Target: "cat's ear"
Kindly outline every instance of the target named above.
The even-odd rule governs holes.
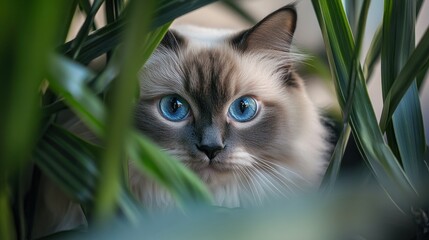
[[[161,41],[160,45],[168,49],[170,49],[175,51],[184,46],[185,42],[184,38],[174,30],[168,30]]]
[[[297,16],[296,10],[294,5],[288,5],[282,8],[281,8],[267,16],[253,27],[240,33],[240,34],[232,39],[232,44],[239,49],[243,51],[252,50],[274,50],[287,52],[289,50],[295,29],[296,28]]]

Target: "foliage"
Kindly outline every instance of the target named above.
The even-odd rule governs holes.
[[[330,212],[338,212],[356,201],[364,213],[358,214],[354,208],[355,220],[360,216],[359,224],[372,216],[371,212],[380,196],[365,203],[364,192],[346,194],[347,198],[338,197],[339,175],[347,141],[354,139],[364,160],[376,181],[391,200],[381,197],[382,201],[393,203],[408,219],[427,214],[429,197],[426,189],[429,179],[429,155],[423,127],[419,89],[429,66],[429,29],[416,45],[414,37],[415,22],[423,1],[403,1],[385,0],[383,21],[374,37],[363,66],[360,62],[362,42],[370,0],[363,0],[361,4],[346,4],[345,8],[340,0],[311,0],[321,28],[331,72],[342,114],[342,131],[331,158],[331,162],[322,184],[322,190],[329,195],[327,204],[320,195],[320,208],[308,207],[318,205],[313,202],[303,202],[299,211],[279,207],[263,212],[225,210],[219,217],[205,208],[190,208],[198,202],[210,203],[210,193],[194,174],[162,151],[148,139],[133,128],[131,122],[132,108],[138,94],[132,94],[138,89],[137,72],[158,45],[173,20],[186,13],[210,3],[215,0],[160,0],[137,1],[111,0],[25,1],[1,2],[0,11],[0,62],[2,77],[0,86],[0,239],[30,239],[40,171],[61,187],[68,196],[82,204],[88,217],[95,216],[95,223],[112,225],[120,212],[126,221],[138,226],[143,225],[149,239],[158,235],[150,228],[161,229],[160,222],[174,222],[179,217],[161,218],[153,222],[146,220],[142,209],[130,194],[127,185],[127,157],[135,162],[143,173],[166,188],[185,212],[197,212],[195,216],[174,228],[179,235],[161,235],[180,238],[213,235],[222,229],[229,229],[221,236],[261,239],[257,236],[277,237],[291,232],[294,227],[282,228],[280,222],[306,230],[306,221],[315,224]],[[379,56],[381,60],[384,109],[378,125],[368,94],[367,83]],[[61,113],[72,111],[99,139],[100,144],[90,143],[61,126]],[[332,227],[344,221],[344,217],[334,218],[319,228],[310,228],[322,238],[346,230]],[[65,39],[77,10],[87,15],[75,38],[67,43]],[[75,237],[97,238],[101,236],[113,238],[109,231],[97,231],[88,235],[76,232],[52,236],[52,238]],[[225,0],[225,4],[249,21],[254,21],[251,15],[241,8],[239,3]],[[428,223],[423,221],[413,234],[416,239],[427,237]],[[101,56],[107,60],[99,73],[87,66]],[[98,29],[94,19],[96,14],[104,10],[106,25]],[[240,235],[232,226],[254,226],[249,233]],[[185,223],[203,229],[191,236]],[[251,221],[251,216],[267,220],[264,224],[258,225]],[[358,179],[353,181],[353,186],[368,184]],[[203,226],[205,218],[210,226],[220,224],[212,229]],[[219,223],[225,214],[233,219]],[[260,234],[265,231],[272,231],[270,235]],[[129,234],[134,237],[142,232]],[[412,239],[412,234],[404,239]]]

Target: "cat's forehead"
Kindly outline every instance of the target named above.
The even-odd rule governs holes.
[[[260,58],[259,56],[250,54],[243,54],[227,45],[215,47],[203,48],[196,50],[193,48],[189,48],[182,53],[181,67],[183,70],[183,76],[182,81],[184,93],[189,95],[202,108],[208,104],[215,110],[222,111],[230,103],[237,98],[247,95],[253,96],[265,101],[269,101],[278,100],[283,91],[283,87],[279,78],[280,76],[269,60]]]
[[[184,58],[182,62],[183,76],[182,81],[184,93],[189,96],[200,109],[204,109],[204,106],[209,107],[214,110],[221,110],[225,102],[234,97],[240,87],[240,81],[238,81],[239,73],[238,65],[232,56],[216,49],[201,49],[197,51],[189,51]]]
[[[210,43],[205,43],[207,39],[195,37],[190,31],[182,35],[184,42],[178,49],[159,48],[148,62],[143,72],[141,86],[143,98],[153,99],[170,94],[178,94],[202,111],[208,110],[213,111],[224,111],[228,104],[237,98],[247,95],[254,96],[265,101],[277,101],[283,93],[283,85],[276,61],[268,58],[264,54],[252,53],[244,53],[234,48],[230,41],[232,33],[223,33],[220,37],[218,33],[211,33],[218,37],[210,36]]]

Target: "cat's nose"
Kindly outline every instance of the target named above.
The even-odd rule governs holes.
[[[210,160],[211,160],[225,147],[219,144],[212,144],[210,145],[197,145],[197,147],[198,149],[206,154]]]

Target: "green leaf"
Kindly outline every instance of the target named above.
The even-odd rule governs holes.
[[[123,31],[125,24],[123,17],[116,21],[109,24],[95,31],[89,35],[83,43],[80,51],[78,55],[75,59],[80,62],[84,64],[88,64],[92,60],[111,50],[115,47],[121,42],[123,35]],[[59,51],[63,54],[68,56],[72,56],[72,46],[75,40],[72,40],[59,47]]]
[[[416,2],[412,1],[408,2],[386,0],[383,22],[382,53],[382,88],[385,105],[382,113],[381,122],[381,130],[387,129],[386,135],[389,136],[389,145],[397,147],[405,171],[414,185],[419,191],[426,191],[426,185],[425,181],[427,172],[424,168],[424,159],[426,147],[426,142],[424,134],[423,121],[417,85],[414,78],[421,68],[429,59],[429,44],[421,41],[419,45],[419,49],[414,49],[415,39]],[[400,83],[402,88],[399,92],[391,92],[394,86],[397,91]],[[391,118],[393,128],[389,128],[389,119]],[[408,74],[405,79],[401,74]],[[428,30],[426,42],[429,38],[429,32]]]
[[[106,0],[105,3],[106,21],[108,23],[110,23],[116,21],[119,17],[124,8],[124,4],[125,4],[124,0]]]
[[[365,34],[367,19],[368,14],[371,1],[372,0],[364,0],[362,4],[359,16],[358,21],[355,45],[356,59],[360,59],[360,55],[363,41]]]
[[[381,50],[381,38],[382,34],[381,29],[382,31],[382,25],[380,25],[377,29],[373,37],[369,48],[364,62],[363,73],[365,78],[367,82],[369,81],[373,72],[375,66],[380,54]]]
[[[91,91],[86,85],[95,77],[95,74],[87,68],[65,57],[58,55],[52,55],[49,68],[49,82],[51,87],[59,96],[63,97],[65,102],[69,105],[78,117],[95,133],[99,136],[102,136],[104,132],[105,112],[103,104]]]
[[[45,174],[53,180],[74,200],[84,204],[92,204],[93,202],[96,184],[100,178],[98,155],[104,150],[100,147],[85,141],[66,130],[56,125],[52,125],[38,144],[35,153],[35,162]],[[119,207],[130,222],[136,224],[140,215],[141,209],[122,183],[119,196]]]
[[[211,197],[210,193],[198,177],[187,168],[182,165],[178,160],[174,159],[154,145],[150,140],[138,133],[133,133],[127,144],[126,143],[127,151],[131,158],[142,171],[144,173],[165,188],[178,202],[179,206],[182,206],[190,201],[205,202],[210,202]]]
[[[76,59],[82,47],[83,42],[84,42],[88,35],[92,26],[93,26],[95,16],[104,1],[105,0],[94,0],[94,2],[92,6],[91,5],[91,10],[89,11],[85,20],[82,27],[80,28],[78,33],[71,47],[71,54],[73,59]]]
[[[97,154],[101,149],[84,141],[58,126],[52,125],[38,144],[35,153],[35,160],[37,165],[41,168],[44,173],[52,179],[71,197],[81,203],[89,203],[93,198],[93,194],[96,182],[96,180],[99,176],[98,166],[96,164]]]
[[[79,0],[79,9],[85,13],[87,17],[91,14],[91,4],[90,0]],[[94,30],[98,29],[97,28],[95,21],[92,21],[91,26],[92,29]]]
[[[1,175],[0,184],[0,210],[2,214],[0,214],[0,238],[3,239],[14,239],[15,237],[14,227],[12,215],[12,211],[9,192],[7,186],[6,175]]]
[[[323,178],[321,186],[323,192],[328,192],[328,193],[333,191],[340,171],[340,168],[343,157],[348,140],[350,135],[351,129],[349,125],[345,126],[343,129],[338,140],[333,152],[331,156],[330,162],[326,171]]]
[[[429,64],[429,28],[425,33],[421,40],[412,53],[405,65],[399,73],[385,97],[384,104],[380,121],[380,126],[382,130],[386,129],[387,124],[390,120],[393,113],[406,92],[413,83],[415,78],[417,74],[421,74],[423,76],[419,76],[423,79],[425,71],[427,71]]]
[[[171,22],[175,19],[187,13],[204,6],[211,3],[215,2],[217,0],[194,0],[190,1],[176,0],[160,0],[158,6],[159,7],[155,10],[151,28],[152,29],[159,27],[169,22]]]
[[[419,92],[422,88],[421,87],[423,83],[426,78],[429,68],[429,60],[423,67],[423,69],[419,71],[419,72],[416,77],[417,86],[419,90]]]
[[[14,1],[1,1],[0,5],[0,70],[1,74],[0,87],[0,194],[0,239],[15,239],[15,233],[19,233],[18,237],[23,239],[26,237],[24,231],[25,219],[21,219],[23,206],[22,202],[23,190],[11,188],[7,183],[22,180],[18,174],[26,169],[31,158],[31,153],[36,144],[40,128],[40,108],[42,83],[47,66],[49,54],[54,51],[55,46],[62,42],[70,22],[71,9],[76,6],[73,0],[63,1],[35,0],[18,0]],[[16,191],[20,191],[18,198],[12,194]],[[14,219],[17,224],[15,232],[14,225]],[[12,216],[12,205],[15,210]]]
[[[382,88],[383,98],[385,99],[398,74],[401,70],[414,48],[415,16],[415,2],[396,2],[389,0],[385,0],[384,14],[383,19],[382,53]]]
[[[366,21],[368,13],[370,2],[369,0],[365,0],[362,5],[359,16],[358,21],[356,35],[357,40],[354,51],[354,56],[352,64],[351,75],[350,81],[347,92],[347,97],[345,105],[343,108],[343,129],[336,145],[327,170],[323,180],[322,185],[325,190],[332,191],[334,187],[337,177],[339,173],[341,163],[351,130],[349,126],[350,113],[351,113],[355,92],[356,86],[358,79],[357,72],[360,67],[358,63],[360,58],[360,48],[361,50],[365,29]],[[354,17],[354,14],[350,15]]]
[[[84,64],[88,64],[93,59],[111,50],[119,44],[123,38],[124,29],[127,24],[126,21],[126,16],[129,8],[128,5],[117,21],[116,21],[101,28],[89,35],[82,45],[81,50],[76,58],[76,60]],[[152,30],[174,20],[174,19],[191,11],[215,1],[216,0],[183,1],[178,0],[164,0],[159,2],[158,7],[154,14],[151,27]],[[75,40],[73,40],[60,47],[60,51],[65,54],[71,56],[72,54],[72,47]]]
[[[40,116],[40,95],[41,84],[47,67],[48,57],[63,36],[64,30],[61,29],[68,26],[69,7],[73,5],[73,1],[58,1],[52,2],[48,0],[30,1],[2,1],[0,19],[0,70],[1,74],[0,89],[0,110],[1,114],[0,121],[0,176],[11,175],[21,166],[29,160],[29,156],[36,141]]]
[[[418,97],[419,93],[417,88],[417,84],[414,83],[403,98],[397,109],[393,115],[393,124],[398,146],[405,172],[419,192],[420,193],[427,191],[428,172],[425,168],[424,160],[426,148],[426,141],[424,133],[423,119],[422,115],[420,102]]]
[[[138,89],[138,83],[137,72],[144,64],[163,37],[170,24],[162,27],[161,34],[148,34],[152,17],[149,13],[151,13],[155,7],[155,1],[145,1],[144,3],[132,2],[131,20],[126,33],[126,38],[124,44],[120,47],[121,54],[114,55],[121,60],[119,77],[113,82],[111,99],[108,99],[109,109],[106,125],[108,126],[104,140],[104,146],[105,150],[102,155],[103,163],[100,169],[103,181],[100,181],[97,190],[95,209],[97,218],[104,221],[110,218],[114,215],[120,189],[121,165],[124,161],[125,152],[124,145],[131,122],[131,118],[133,107],[133,100],[134,95],[129,93]],[[148,14],[141,14],[141,9],[145,9]]]
[[[125,4],[124,0],[106,0],[105,3],[105,16],[107,24],[113,23],[113,22],[117,21],[120,15],[121,15],[124,8]],[[109,63],[110,58],[112,54],[112,51],[108,51],[107,54],[107,58]]]
[[[362,71],[359,64],[353,64],[358,61],[355,57],[355,48],[350,28],[347,22],[342,4],[340,0],[330,1],[325,0],[323,1],[312,0],[313,6],[317,15],[324,39],[331,68],[336,83],[337,95],[340,105],[344,110],[347,97],[346,93],[349,88],[352,72],[356,70],[356,87],[350,115],[350,121],[353,133],[360,151],[364,159],[369,166],[377,180],[390,196],[393,201],[403,210],[409,210],[406,200],[403,196],[415,197],[415,192],[412,186],[395,157],[385,143],[377,122],[368,94]]]
[[[382,26],[382,24],[380,24],[377,29],[374,35],[367,53],[364,64],[363,70],[365,79],[369,81],[374,69],[376,63],[380,55],[381,51]],[[423,1],[424,0],[418,0],[417,3],[417,15],[419,15]]]

